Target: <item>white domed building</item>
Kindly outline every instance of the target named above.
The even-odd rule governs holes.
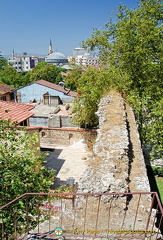
[[[52,44],[50,40],[49,51],[49,52],[48,56],[45,57],[45,61],[50,64],[53,64],[57,66],[66,64],[68,61],[68,60],[65,55],[59,52],[53,52],[52,48]]]

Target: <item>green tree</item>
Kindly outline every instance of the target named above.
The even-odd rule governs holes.
[[[67,73],[66,80],[65,82],[66,86],[67,87],[74,91],[74,90],[76,91],[77,89],[79,77],[80,79],[82,72],[82,67],[78,66],[75,66],[72,70]]]
[[[11,124],[9,120],[0,120],[0,189],[1,187],[0,196],[0,205],[3,205],[21,195],[25,193],[32,192],[48,192],[54,176],[54,172],[51,170],[47,170],[43,165],[43,159],[46,157],[43,155],[38,155],[38,149],[34,146],[38,142],[38,138],[35,133],[31,136],[28,132],[23,129],[17,128],[17,125],[15,123]],[[13,222],[14,213],[16,213],[18,221],[17,224],[21,234],[22,228],[19,226],[25,226],[24,224],[26,220],[26,211],[25,213],[26,205],[25,200],[20,200],[14,204],[3,213],[3,217],[0,219],[0,223],[4,222],[4,228],[7,228],[9,230],[5,233],[11,235],[14,229]],[[30,219],[29,226],[36,224],[34,217],[36,209],[34,207],[36,204],[36,198],[32,197],[28,200]]]
[[[129,10],[125,6],[120,6],[117,16],[117,21],[114,25],[111,21],[105,25],[105,29],[101,30],[95,29],[91,37],[86,40],[83,45],[91,49],[98,48],[101,56],[102,63],[107,67],[111,69],[116,69],[117,75],[113,84],[117,87],[118,90],[125,93],[134,110],[141,138],[142,144],[151,144],[152,141],[160,154],[163,149],[163,144],[162,123],[160,126],[160,123],[163,119],[162,111],[160,111],[160,106],[162,102],[163,90],[163,84],[162,80],[163,76],[163,27],[162,23],[163,17],[163,5],[161,0],[141,0],[137,9]],[[125,77],[119,77],[125,75]]]
[[[41,79],[52,82],[53,83],[57,84],[61,81],[63,80],[61,73],[61,71],[63,71],[65,70],[60,67],[58,67],[52,64],[48,64],[45,62],[41,62],[34,68],[25,75],[24,79],[24,83],[26,86],[27,82],[30,83]]]
[[[80,125],[92,127],[97,125],[98,124],[98,120],[96,114],[95,114],[98,108],[98,104],[100,100],[100,99],[106,91],[108,91],[111,84],[110,85],[111,73],[112,75],[114,74],[109,71],[89,68],[86,72],[81,75],[81,76],[78,80],[77,86],[77,90],[79,94],[78,98],[75,101],[73,107],[73,111],[75,114],[73,120],[75,123]],[[110,78],[108,78],[108,73],[110,74]]]
[[[2,56],[0,53],[0,71],[3,70],[4,66],[5,66],[9,63],[7,63],[7,59],[6,59],[3,57]]]
[[[3,68],[3,70],[0,70],[0,80],[4,83],[8,85],[13,85],[11,86],[17,87],[21,86],[22,78],[22,77],[13,67],[9,65],[5,65]]]

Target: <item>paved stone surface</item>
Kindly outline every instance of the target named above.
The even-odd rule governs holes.
[[[84,140],[80,140],[80,141],[75,143],[72,145],[67,147],[65,146],[56,146],[50,149],[49,155],[47,156],[45,166],[49,169],[55,169],[57,172],[55,185],[52,187],[58,187],[58,186],[66,183],[67,179],[71,177],[75,179],[75,183],[79,181],[80,178],[84,172],[87,166],[85,160],[88,153],[86,149],[86,144],[85,146]]]

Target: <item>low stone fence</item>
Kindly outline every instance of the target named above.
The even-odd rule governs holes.
[[[43,149],[45,147],[50,148],[51,146],[56,145],[68,146],[82,139],[84,139],[86,142],[91,143],[95,140],[97,133],[97,131],[95,130],[76,129],[74,129],[76,128],[41,128],[40,133],[39,131],[40,139],[40,145]]]

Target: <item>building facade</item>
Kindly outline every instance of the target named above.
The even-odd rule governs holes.
[[[35,62],[33,58],[32,60],[32,57],[27,55],[27,53],[23,53],[23,55],[17,56],[16,57],[13,51],[12,57],[8,59],[8,62],[12,64],[16,71],[17,70],[19,72],[26,71],[26,72],[30,70],[35,67]]]
[[[92,66],[99,66],[99,58],[97,57],[83,56],[81,55],[80,57],[80,55],[76,57],[75,60],[76,65],[81,66],[87,67]]]
[[[86,49],[82,48],[75,48],[73,51],[73,56],[71,61],[75,63],[76,65],[86,67],[98,67],[100,62],[98,56],[92,56],[90,52]]]
[[[14,91],[15,101],[21,103],[25,103],[36,102],[40,103],[44,101],[49,103],[53,102],[56,106],[59,102],[59,98],[61,101],[62,102],[67,102],[71,101],[75,96],[76,98],[77,93],[72,91],[71,90],[66,88],[63,86],[57,85],[47,81],[43,80],[39,80],[35,82],[15,90]]]

